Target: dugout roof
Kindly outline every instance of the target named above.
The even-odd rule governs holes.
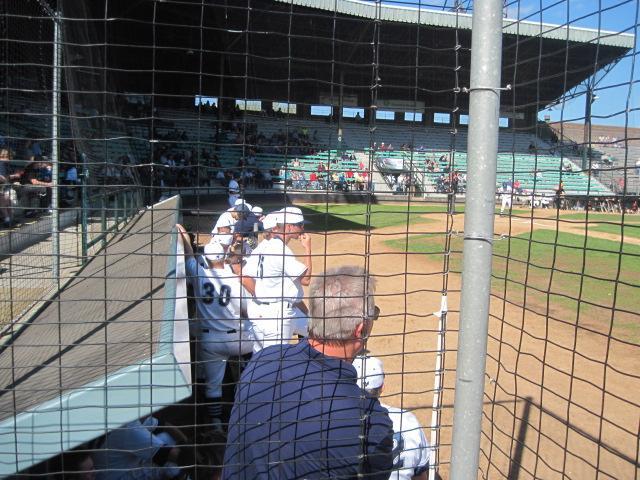
[[[103,30],[99,21],[105,17],[104,2],[84,2],[80,0],[60,0],[67,18],[94,18],[106,37],[108,47],[104,50],[110,72],[107,88],[118,88],[124,91],[165,95],[171,104],[194,94],[317,104],[331,96],[337,105],[341,86],[346,97],[357,98],[358,106],[368,106],[377,100],[423,101],[426,106],[449,111],[456,107],[467,110],[468,94],[455,94],[469,84],[471,33],[471,14],[382,5],[379,9],[374,4],[352,0],[220,0],[205,2],[191,0],[156,2],[145,0],[109,0],[106,14],[109,20]],[[634,45],[635,35],[504,19],[502,84],[512,84],[512,90],[503,92],[501,98],[503,109],[536,112],[599,70],[623,57]]]
[[[190,394],[190,363],[182,249],[174,229],[178,214],[178,196],[147,210],[131,220],[38,314],[14,333],[0,349],[0,476],[10,475],[102,435],[108,430],[182,400]]]

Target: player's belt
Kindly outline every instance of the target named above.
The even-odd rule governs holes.
[[[201,332],[204,333],[222,333],[233,334],[237,333],[237,330],[236,329],[232,329],[225,331],[221,330],[205,329],[201,329]]]
[[[287,308],[292,308],[294,305],[294,303],[288,301],[284,301],[278,302],[280,301],[268,302],[260,301],[256,299],[254,299],[254,302],[259,305],[271,305],[279,303],[282,303],[287,305]]]

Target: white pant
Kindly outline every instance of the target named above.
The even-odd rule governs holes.
[[[211,398],[222,397],[222,384],[226,368],[227,359],[231,356],[238,356],[247,354],[252,352],[254,343],[253,337],[250,331],[244,331],[233,333],[216,332],[202,333],[198,344],[198,362],[199,370],[206,380],[206,396]]]
[[[505,194],[502,195],[501,213],[503,213],[506,207],[511,208],[512,200],[512,199],[511,195]]]
[[[254,340],[254,352],[258,352],[267,346],[288,343],[294,334],[305,336],[308,334],[308,317],[297,307],[288,302],[283,302],[279,301],[267,304],[259,304],[253,301],[248,304],[248,315],[252,325],[253,336]]]

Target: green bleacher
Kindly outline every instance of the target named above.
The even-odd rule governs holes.
[[[359,161],[341,160],[336,163],[331,163],[332,159],[340,156],[338,150],[329,150],[309,155],[293,155],[285,156],[281,154],[269,153],[260,153],[256,155],[256,165],[259,170],[274,170],[279,171],[284,165],[290,172],[294,170],[292,165],[295,159],[299,160],[300,165],[295,171],[308,173],[317,172],[319,166],[321,162],[332,172],[348,171],[350,169],[355,170],[359,170]],[[242,156],[242,146],[238,145],[228,145],[226,146],[221,146],[217,153],[222,167],[226,169],[233,169],[237,167],[238,162]],[[356,153],[348,150],[343,153],[350,154]],[[274,180],[280,180],[277,176]]]
[[[497,187],[501,187],[503,182],[519,180],[523,189],[539,191],[555,191],[561,179],[564,183],[566,193],[573,194],[610,195],[611,191],[598,181],[579,171],[562,171],[563,162],[569,161],[560,157],[525,154],[498,154],[497,177]],[[415,172],[424,173],[426,180],[430,181],[435,185],[439,176],[449,167],[448,151],[440,151],[418,152],[386,151],[388,152],[378,152],[376,155],[395,158],[405,158],[405,165],[409,162]],[[467,152],[455,152],[452,164],[452,168],[464,174],[467,170]],[[440,171],[436,172],[427,172],[426,165],[429,160],[433,160],[438,163]],[[533,172],[537,170],[541,174],[537,179]],[[445,154],[443,161],[438,160]]]

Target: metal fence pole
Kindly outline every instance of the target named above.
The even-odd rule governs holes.
[[[500,98],[502,33],[502,0],[477,0],[474,4],[472,31],[472,51],[470,81],[470,116],[468,140],[468,179],[465,208],[462,286],[455,394],[451,466],[451,480],[476,479],[478,472],[486,360],[487,342],[495,200]]]
[[[89,203],[88,190],[89,173],[86,154],[82,153],[81,155],[82,161],[81,190],[81,215],[82,223],[81,230],[82,248],[82,260],[83,264],[87,262],[89,237],[88,233],[89,223]]]
[[[51,204],[46,207],[51,210],[52,228],[51,234],[52,242],[52,274],[53,280],[55,283],[60,275],[60,235],[59,228],[60,224],[59,209],[60,205],[59,198],[59,165],[60,161],[59,150],[59,125],[61,62],[61,30],[60,19],[57,13],[52,19],[54,28],[53,61],[52,104],[52,150],[51,154],[52,166],[52,171]]]

